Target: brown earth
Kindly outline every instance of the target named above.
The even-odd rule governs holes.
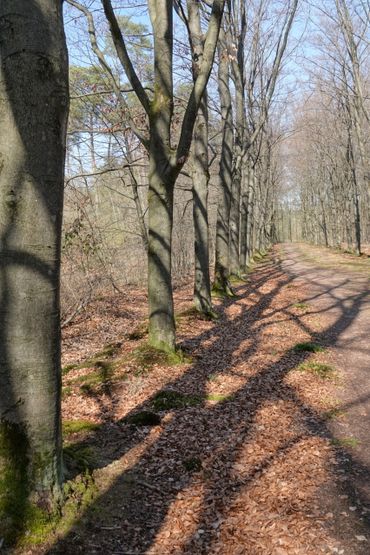
[[[247,282],[237,285],[238,298],[215,302],[221,318],[216,322],[204,321],[191,312],[191,285],[175,291],[180,346],[193,360],[170,366],[159,359],[146,359],[136,349],[145,342],[145,328],[139,324],[146,311],[145,293],[133,290],[125,297],[107,297],[96,302],[65,331],[65,363],[86,361],[65,373],[63,411],[65,421],[87,420],[98,425],[97,429],[67,434],[65,441],[76,450],[88,448],[92,459],[89,463],[97,488],[94,501],[80,512],[78,520],[66,534],[56,532],[46,544],[20,549],[19,553],[77,554],[82,553],[169,555],[201,554],[242,555],[308,555],[327,554],[364,555],[370,553],[369,436],[369,385],[366,374],[369,369],[368,283],[366,273],[368,260],[352,259],[349,267],[342,263],[346,256],[330,253],[338,258],[335,269],[319,267],[323,252],[328,265],[328,251],[301,246],[285,245],[277,248],[248,274]],[[157,420],[143,426],[134,423],[131,417],[145,410],[155,413]],[[176,392],[177,404],[158,403],[158,392]],[[316,353],[296,344],[313,343]],[[329,369],[327,374],[317,375],[316,369]],[[81,470],[71,468],[71,478]]]

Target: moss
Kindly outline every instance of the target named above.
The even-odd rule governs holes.
[[[311,342],[304,342],[302,343],[297,343],[293,348],[294,351],[299,352],[312,352],[316,353],[317,352],[321,352],[325,351],[325,348],[315,343]]]
[[[51,534],[56,535],[63,535],[67,534],[83,512],[90,506],[95,499],[97,494],[97,488],[91,475],[89,472],[85,472],[65,484],[63,490],[63,497],[64,501],[58,512],[51,515],[47,515],[39,509],[35,509],[27,515],[25,533],[18,542],[18,547],[31,547],[45,542],[49,539]]]
[[[62,508],[60,504],[51,510],[48,500],[44,500],[40,497],[36,501],[31,495],[31,482],[29,469],[30,463],[28,453],[28,445],[27,436],[22,426],[2,421],[0,427],[0,537],[4,539],[4,548],[13,547],[20,548],[35,545],[47,541],[51,534],[60,529],[70,528],[74,521],[80,508],[91,502],[96,489],[92,484],[92,478],[79,477],[65,488],[63,493],[67,494],[66,501]],[[80,448],[73,451],[75,459],[77,453],[80,466],[86,466],[87,460],[86,447],[83,453]],[[50,457],[44,454],[39,457],[42,465],[49,464]],[[88,462],[92,462],[90,456]],[[34,462],[32,466],[38,466]],[[69,447],[69,452],[73,448]]]
[[[103,349],[103,350],[96,353],[94,355],[90,360],[94,360],[102,358],[109,358],[115,356],[119,350],[122,344],[121,342],[117,342],[115,343],[107,344]]]
[[[215,281],[212,286],[211,295],[212,297],[217,298],[223,299],[228,298],[233,298],[237,297],[230,284],[228,283],[224,285],[219,281]]]
[[[101,351],[97,352],[92,356],[78,364],[70,364],[66,366],[62,369],[63,374],[67,374],[69,372],[74,369],[82,369],[87,368],[93,366],[98,366],[104,364],[109,365],[109,362],[105,359],[109,359],[115,356],[119,350],[121,346],[121,342],[115,342],[117,343],[107,344]]]
[[[25,520],[29,505],[29,489],[28,470],[29,464],[28,453],[28,443],[27,436],[24,429],[21,425],[2,420],[0,423],[0,537],[4,538],[7,544],[12,544],[21,536],[24,530]]]
[[[328,379],[334,376],[335,370],[332,366],[325,364],[314,362],[307,362],[299,365],[298,370],[302,371],[306,371],[317,375],[322,378]]]
[[[258,250],[254,253],[253,254],[253,261],[258,262],[262,260],[267,256],[267,252],[263,250],[259,251]]]
[[[155,426],[160,424],[161,420],[160,416],[154,412],[148,411],[142,411],[127,418],[127,422],[134,425],[139,426]]]
[[[79,444],[81,443],[68,443],[63,449],[63,458],[68,471],[72,471],[85,472],[83,471],[91,470],[95,465],[96,460],[94,451],[92,447]]]
[[[99,428],[99,424],[84,420],[63,420],[63,435],[66,436],[77,433],[87,431],[91,431],[95,430]]]
[[[1,421],[0,426],[0,535],[5,541],[5,547],[16,546],[43,541],[53,529],[59,516],[59,506],[51,507],[50,496],[44,497],[40,494],[35,494],[32,490],[32,485],[37,478],[33,474],[43,473],[46,466],[50,466],[50,455],[43,453],[33,455],[32,465],[29,456],[29,445],[25,429],[18,424]]]
[[[309,308],[309,305],[306,303],[302,302],[298,302],[293,304],[292,303],[292,307],[298,309],[305,310]]]
[[[331,420],[344,417],[346,413],[344,410],[338,407],[334,407],[329,410],[326,411],[323,416],[325,420]]]
[[[194,406],[202,402],[202,400],[199,396],[187,395],[176,391],[170,390],[166,390],[158,393],[153,400],[152,404],[155,409],[160,411],[185,408],[190,406]]]
[[[141,367],[148,369],[155,365],[155,364],[163,366],[171,366],[179,364],[183,364],[191,362],[190,357],[186,356],[180,348],[175,351],[171,351],[167,352],[156,348],[150,345],[145,343],[133,351],[132,355],[132,359],[136,361]]]
[[[349,437],[347,438],[334,438],[331,440],[331,444],[338,447],[349,447],[354,448],[358,446],[360,442],[357,438],[353,437]]]
[[[72,387],[68,386],[66,386],[62,388],[62,399],[63,399],[69,396],[73,392]]]
[[[201,460],[197,457],[192,457],[182,461],[182,463],[186,470],[190,472],[194,471],[198,472],[202,469],[202,465]]]
[[[166,94],[166,91],[157,84],[154,87],[154,98],[150,102],[150,117],[155,119],[164,109],[168,109],[172,102],[171,97]]]
[[[62,368],[62,375],[66,375],[67,374],[72,370],[78,368],[78,364],[68,364]]]
[[[230,399],[230,395],[218,394],[210,394],[205,398],[209,401],[214,401],[219,402],[226,401]]]
[[[117,364],[118,363],[100,360],[95,363],[97,370],[71,380],[70,384],[80,384],[82,390],[91,387],[106,384],[111,381]]]
[[[184,318],[198,318],[201,314],[194,305],[176,314],[175,319],[176,320],[178,320]]]

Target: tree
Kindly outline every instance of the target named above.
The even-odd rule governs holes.
[[[221,295],[234,295],[228,278],[233,275],[239,275],[245,269],[247,254],[255,245],[246,244],[254,238],[253,227],[259,199],[256,195],[255,180],[255,167],[260,151],[264,131],[268,121],[290,34],[298,8],[298,0],[285,0],[272,20],[269,4],[263,0],[252,1],[240,0],[229,5],[230,9],[226,15],[219,45],[219,66],[218,79],[220,103],[222,114],[223,136],[220,160],[220,181],[221,188],[219,197],[216,238],[215,290]],[[245,50],[247,40],[251,46],[247,55]],[[264,191],[265,199],[269,198]],[[260,218],[261,226],[264,220]]]
[[[26,526],[30,507],[51,510],[60,496],[62,480],[60,403],[61,381],[60,358],[59,287],[60,253],[66,124],[68,108],[68,65],[62,17],[62,3],[48,0],[3,0],[0,5],[0,58],[1,68],[0,91],[0,240],[0,498],[0,536],[14,538]]]
[[[138,136],[147,149],[149,156],[149,190],[148,199],[149,221],[148,270],[149,324],[149,343],[158,348],[171,351],[175,349],[175,325],[171,277],[172,231],[173,221],[173,199],[175,182],[189,154],[193,130],[199,107],[211,72],[224,6],[224,0],[214,0],[207,33],[204,43],[203,59],[188,101],[182,123],[178,145],[174,145],[172,128],[174,99],[173,94],[173,6],[170,0],[148,0],[148,5],[154,40],[154,69],[153,98],[148,95],[135,71],[110,0],[102,0],[103,5],[117,53],[126,74],[148,118],[148,134],[138,131]]]
[[[209,136],[208,95],[205,89],[201,102],[194,128],[191,162],[191,167],[193,206],[194,248],[194,300],[195,308],[200,312],[211,318],[217,317],[212,307],[211,292],[211,285],[209,269],[209,233],[208,210],[209,164],[208,146]],[[180,0],[175,3],[180,16],[186,24],[191,48],[193,81],[195,82],[199,73],[203,58],[204,40],[201,21],[200,3],[196,0],[187,0],[187,16]]]

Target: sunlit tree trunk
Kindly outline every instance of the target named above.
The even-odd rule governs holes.
[[[208,209],[209,164],[208,147],[208,100],[207,95],[205,91],[200,107],[194,129],[192,156],[192,184],[193,206],[194,242],[195,265],[194,272],[194,303],[197,310],[205,315],[213,317],[214,313],[212,308],[209,266],[209,242]],[[203,36],[200,19],[199,2],[192,0],[188,0],[188,26],[192,50],[193,70],[193,78],[196,80],[203,57]]]
[[[232,180],[233,144],[233,130],[232,103],[229,84],[229,61],[225,41],[222,41],[219,50],[219,58],[218,81],[219,93],[222,117],[222,126],[223,128],[220,165],[220,183],[217,213],[216,236],[216,250],[214,290],[221,295],[233,295],[229,280],[229,239],[230,233],[229,224],[231,200]]]
[[[113,41],[122,66],[148,118],[149,136],[144,136],[131,119],[130,123],[131,127],[148,151],[150,161],[148,207],[149,214],[148,277],[149,323],[149,343],[155,347],[168,351],[174,351],[176,335],[173,304],[171,266],[174,187],[179,173],[189,155],[194,126],[200,104],[211,72],[224,6],[224,0],[214,0],[204,43],[203,59],[186,107],[177,147],[172,145],[173,91],[173,3],[169,0],[148,0],[149,13],[153,31],[154,49],[154,97],[149,97],[132,65],[121,31],[110,0],[102,0],[105,14],[108,20]],[[95,48],[96,53],[102,65],[108,65],[102,54]],[[86,14],[86,9],[82,8],[87,17],[91,19],[91,14]]]

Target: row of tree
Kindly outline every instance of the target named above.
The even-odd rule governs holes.
[[[60,499],[62,482],[60,403],[60,260],[63,255],[62,303],[67,307],[64,324],[107,282],[117,290],[144,273],[148,287],[150,345],[168,352],[177,348],[173,298],[173,277],[194,272],[194,301],[196,309],[211,318],[216,317],[211,298],[211,278],[217,295],[232,296],[231,277],[243,275],[255,251],[262,251],[278,239],[296,236],[330,245],[344,240],[361,250],[361,241],[369,237],[368,68],[365,62],[369,20],[366,0],[330,0],[330,11],[317,5],[314,20],[321,32],[316,40],[314,64],[319,67],[310,78],[311,93],[299,101],[295,117],[289,117],[288,101],[295,85],[285,79],[298,38],[293,32],[298,10],[298,0],[185,0],[147,0],[137,21],[128,16],[135,3],[117,7],[111,0],[65,0],[65,9],[71,57],[81,56],[81,63],[69,68],[71,106],[68,131],[68,69],[61,0],[3,0],[0,5],[0,122],[1,247],[0,270],[0,537],[21,533],[31,504],[50,511]],[[67,147],[67,175],[64,180],[64,149]],[[66,207],[63,234],[62,227],[63,196]]]
[[[329,6],[317,5],[313,13],[316,20],[316,28],[312,47],[315,55],[311,57],[308,68],[310,75],[310,90],[299,103],[294,125],[296,133],[288,146],[293,160],[290,170],[290,177],[293,182],[289,206],[285,208],[285,217],[291,224],[284,229],[285,237],[289,236],[294,219],[296,237],[312,243],[335,247],[344,247],[360,255],[364,244],[370,244],[370,159],[369,155],[370,109],[369,86],[370,82],[369,48],[370,26],[370,6],[368,2],[350,2],[346,0],[334,0]]]
[[[77,130],[77,137],[89,137],[92,166],[87,173],[81,160],[88,150],[71,132],[69,159],[81,178],[74,190],[83,200],[89,195],[99,196],[99,183],[92,192],[89,177],[114,172],[116,179],[129,180],[143,245],[148,257],[149,342],[163,350],[175,350],[175,325],[172,288],[172,249],[175,186],[182,171],[192,182],[194,224],[195,300],[198,309],[213,316],[210,292],[208,233],[209,123],[206,89],[218,49],[218,81],[221,121],[216,127],[221,136],[219,157],[221,193],[218,206],[216,249],[216,282],[225,295],[231,293],[228,278],[246,264],[252,247],[242,249],[242,230],[261,247],[271,240],[269,197],[273,183],[269,148],[268,113],[288,35],[298,2],[286,2],[278,15],[283,23],[277,36],[273,27],[265,37],[261,30],[268,19],[266,2],[249,3],[254,24],[249,26],[253,47],[248,76],[245,72],[246,6],[244,2],[227,3],[224,19],[225,1],[173,3],[169,0],[149,0],[147,6],[152,32],[149,42],[143,37],[130,48],[124,35],[124,22],[109,0],[100,0],[110,37],[105,48],[88,4],[68,0],[69,5],[86,19],[95,68],[83,73],[85,91],[79,96],[93,98],[90,112],[79,113],[75,105],[72,119],[89,121],[89,128]],[[68,110],[68,67],[61,1],[50,4],[50,0],[14,0],[4,0],[0,7],[0,51],[1,73],[0,106],[1,253],[0,300],[0,467],[0,536],[8,538],[23,534],[29,518],[53,510],[61,497],[63,478],[61,447],[61,389],[59,289],[66,126]],[[78,239],[85,256],[98,256],[106,264],[91,222],[91,213],[80,203],[76,217],[63,235],[65,250]],[[179,101],[174,86],[174,16],[184,22],[189,41],[183,52],[191,58],[192,84],[186,85]],[[148,191],[146,208],[139,190],[138,165],[142,165]],[[97,163],[107,144],[109,166]],[[255,208],[265,223],[256,226]],[[104,123],[104,127],[95,132],[92,126]],[[118,161],[113,160],[116,151],[122,151]],[[246,90],[251,104],[247,113]],[[96,147],[102,136],[110,138]],[[150,55],[141,57],[146,47]]]
[[[174,266],[173,238],[179,223],[176,219],[176,200],[192,204],[192,230],[185,233],[182,242],[193,236],[193,251],[194,274],[194,300],[196,308],[210,317],[214,316],[211,298],[210,261],[215,262],[214,287],[219,294],[233,295],[229,277],[244,272],[254,249],[264,249],[274,238],[274,217],[278,184],[275,152],[272,147],[278,141],[276,126],[272,126],[274,97],[289,36],[297,10],[297,1],[276,2],[272,8],[267,2],[237,1],[227,6],[217,43],[217,62],[208,93],[204,90],[198,105],[197,86],[207,80],[202,77],[205,65],[209,76],[215,51],[207,42],[215,15],[205,2],[174,3],[177,19],[184,23],[186,36],[174,42],[168,29],[172,29],[172,20],[160,21],[170,46],[156,39],[155,14],[148,3],[153,32],[153,44],[144,39],[146,26],[134,24],[103,2],[110,32],[99,45],[97,40],[99,23],[85,5],[74,0],[68,0],[69,4],[83,16],[88,25],[90,43],[95,63],[93,70],[99,84],[91,76],[81,85],[81,79],[75,79],[76,97],[80,111],[75,122],[80,141],[84,132],[89,137],[92,165],[88,172],[79,171],[71,180],[79,190],[86,173],[95,180],[90,186],[97,190],[107,188],[121,196],[125,194],[116,181],[121,180],[124,187],[128,184],[137,217],[137,230],[148,256],[149,340],[152,345],[167,350],[175,349],[175,325],[172,292],[172,273]],[[175,45],[175,63],[182,56],[189,57],[188,67],[176,69],[187,83],[173,86],[173,58],[167,54],[166,73],[160,64],[165,58],[162,49],[172,53]],[[92,143],[99,131],[108,151],[101,169],[96,167],[96,145]],[[217,206],[214,237],[209,224],[209,191],[212,186],[219,191],[211,199]],[[142,80],[132,67],[140,52]],[[167,113],[161,108],[158,118],[153,112],[159,101],[165,102]],[[112,156],[112,138],[121,150],[119,158]],[[95,121],[85,128],[81,123],[90,117],[93,104]],[[148,202],[140,191],[148,182]],[[218,175],[211,181],[211,161]],[[103,129],[109,136],[109,141],[102,137]],[[87,72],[75,68],[77,76]],[[152,48],[153,58],[145,53]]]

